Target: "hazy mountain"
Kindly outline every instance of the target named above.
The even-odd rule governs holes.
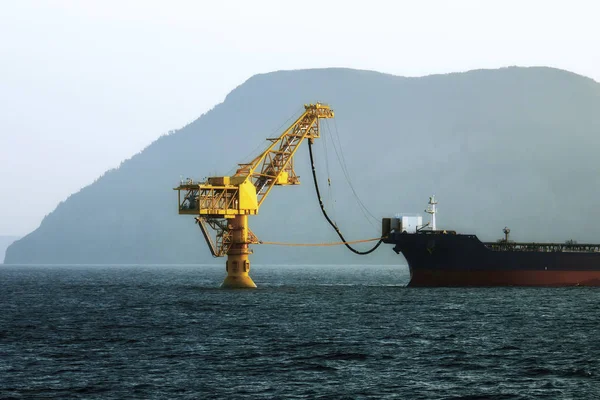
[[[0,235],[0,263],[3,263],[5,255],[5,252],[9,245],[13,243],[15,241],[19,239],[19,237],[15,236],[4,236]]]
[[[548,68],[506,68],[413,78],[406,78],[367,71],[328,69],[277,72],[254,76],[229,94],[225,101],[184,128],[162,137],[115,170],[109,171],[94,183],[69,197],[45,218],[38,229],[10,246],[5,259],[11,263],[199,263],[214,262],[192,217],[178,216],[176,187],[181,176],[196,178],[233,173],[237,164],[248,160],[267,145],[265,138],[279,135],[289,117],[299,114],[303,104],[318,101],[329,103],[336,112],[336,119],[322,125],[323,138],[316,141],[316,162],[325,200],[333,216],[349,240],[373,237],[379,233],[379,218],[400,213],[423,213],[428,196],[435,194],[439,201],[438,227],[479,234],[485,241],[500,238],[503,226],[510,226],[514,240],[600,242],[598,191],[600,132],[600,83],[569,72]],[[262,240],[289,242],[322,242],[338,240],[320,213],[311,180],[305,143],[296,158],[296,168],[304,183],[298,187],[275,187],[256,217],[249,218],[252,229]],[[299,248],[255,246],[254,263],[389,263],[402,261],[385,245],[372,256],[359,257],[342,248]],[[361,211],[337,160],[344,159],[355,191],[377,220],[370,224]]]

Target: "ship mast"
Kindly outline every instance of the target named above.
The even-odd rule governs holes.
[[[437,211],[436,206],[438,204],[436,200],[435,199],[435,195],[429,197],[429,200],[427,208],[425,212],[431,215],[431,230],[436,230],[436,220],[435,215]]]

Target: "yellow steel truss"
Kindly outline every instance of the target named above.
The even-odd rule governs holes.
[[[293,157],[302,142],[306,139],[313,140],[320,137],[319,122],[320,118],[334,118],[334,113],[328,105],[318,103],[304,105],[305,110],[278,138],[267,138],[271,143],[267,149],[249,163],[238,164],[239,168],[233,176],[210,177],[204,182],[186,181],[174,189],[178,191],[179,214],[197,215],[196,220],[214,257],[221,257],[227,254],[233,243],[235,243],[228,220],[240,215],[255,215],[274,185],[296,185],[300,183],[294,169]],[[260,242],[252,231],[244,227],[247,231],[243,244],[254,244]],[[211,229],[214,234],[214,240],[210,233]]]

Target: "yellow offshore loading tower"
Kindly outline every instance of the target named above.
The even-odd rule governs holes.
[[[320,136],[319,123],[320,118],[334,118],[334,113],[328,105],[318,103],[305,105],[303,114],[277,138],[267,138],[271,143],[267,149],[249,163],[241,164],[233,176],[210,177],[204,182],[188,181],[173,189],[178,191],[179,214],[194,215],[213,256],[220,257],[227,255],[226,267],[227,275],[221,288],[256,288],[255,284],[249,275],[250,267],[249,255],[253,252],[248,245],[261,243],[248,226],[248,216],[257,214],[260,207],[274,185],[296,185],[300,183],[293,166],[293,156],[302,142],[307,139],[311,142]],[[211,230],[215,236],[213,241]]]

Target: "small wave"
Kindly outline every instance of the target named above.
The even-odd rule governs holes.
[[[303,364],[301,370],[310,371],[326,372],[329,371],[337,371],[337,368],[320,364],[319,364],[305,363],[307,364]]]
[[[105,386],[84,386],[86,387],[82,387],[73,389],[74,393],[86,394],[90,394],[101,393],[106,392],[110,390],[110,388]]]
[[[296,359],[305,360],[328,360],[333,361],[331,360],[342,361],[359,361],[366,360],[370,356],[363,353],[329,353],[327,354],[317,355],[300,357]]]
[[[523,397],[519,395],[507,394],[500,394],[498,395],[470,395],[458,396],[446,398],[446,400],[500,400],[519,399]]]
[[[514,350],[522,350],[518,347],[513,345],[505,345],[495,350],[501,351]]]
[[[312,342],[297,343],[291,344],[288,346],[290,349],[294,349],[311,348],[316,347],[329,346],[329,343],[325,342],[324,342],[310,341]]]
[[[150,384],[146,383],[141,383],[143,384],[138,384],[134,386],[133,385],[133,390],[136,391],[141,391],[147,389],[152,389],[154,386]]]
[[[529,368],[524,371],[524,374],[530,376],[542,376],[554,374],[555,372],[547,368],[541,367],[536,367],[532,368]]]
[[[576,369],[571,369],[564,372],[563,374],[564,376],[573,377],[582,377],[589,378],[594,376],[594,374],[592,371],[582,368],[574,368]]]

